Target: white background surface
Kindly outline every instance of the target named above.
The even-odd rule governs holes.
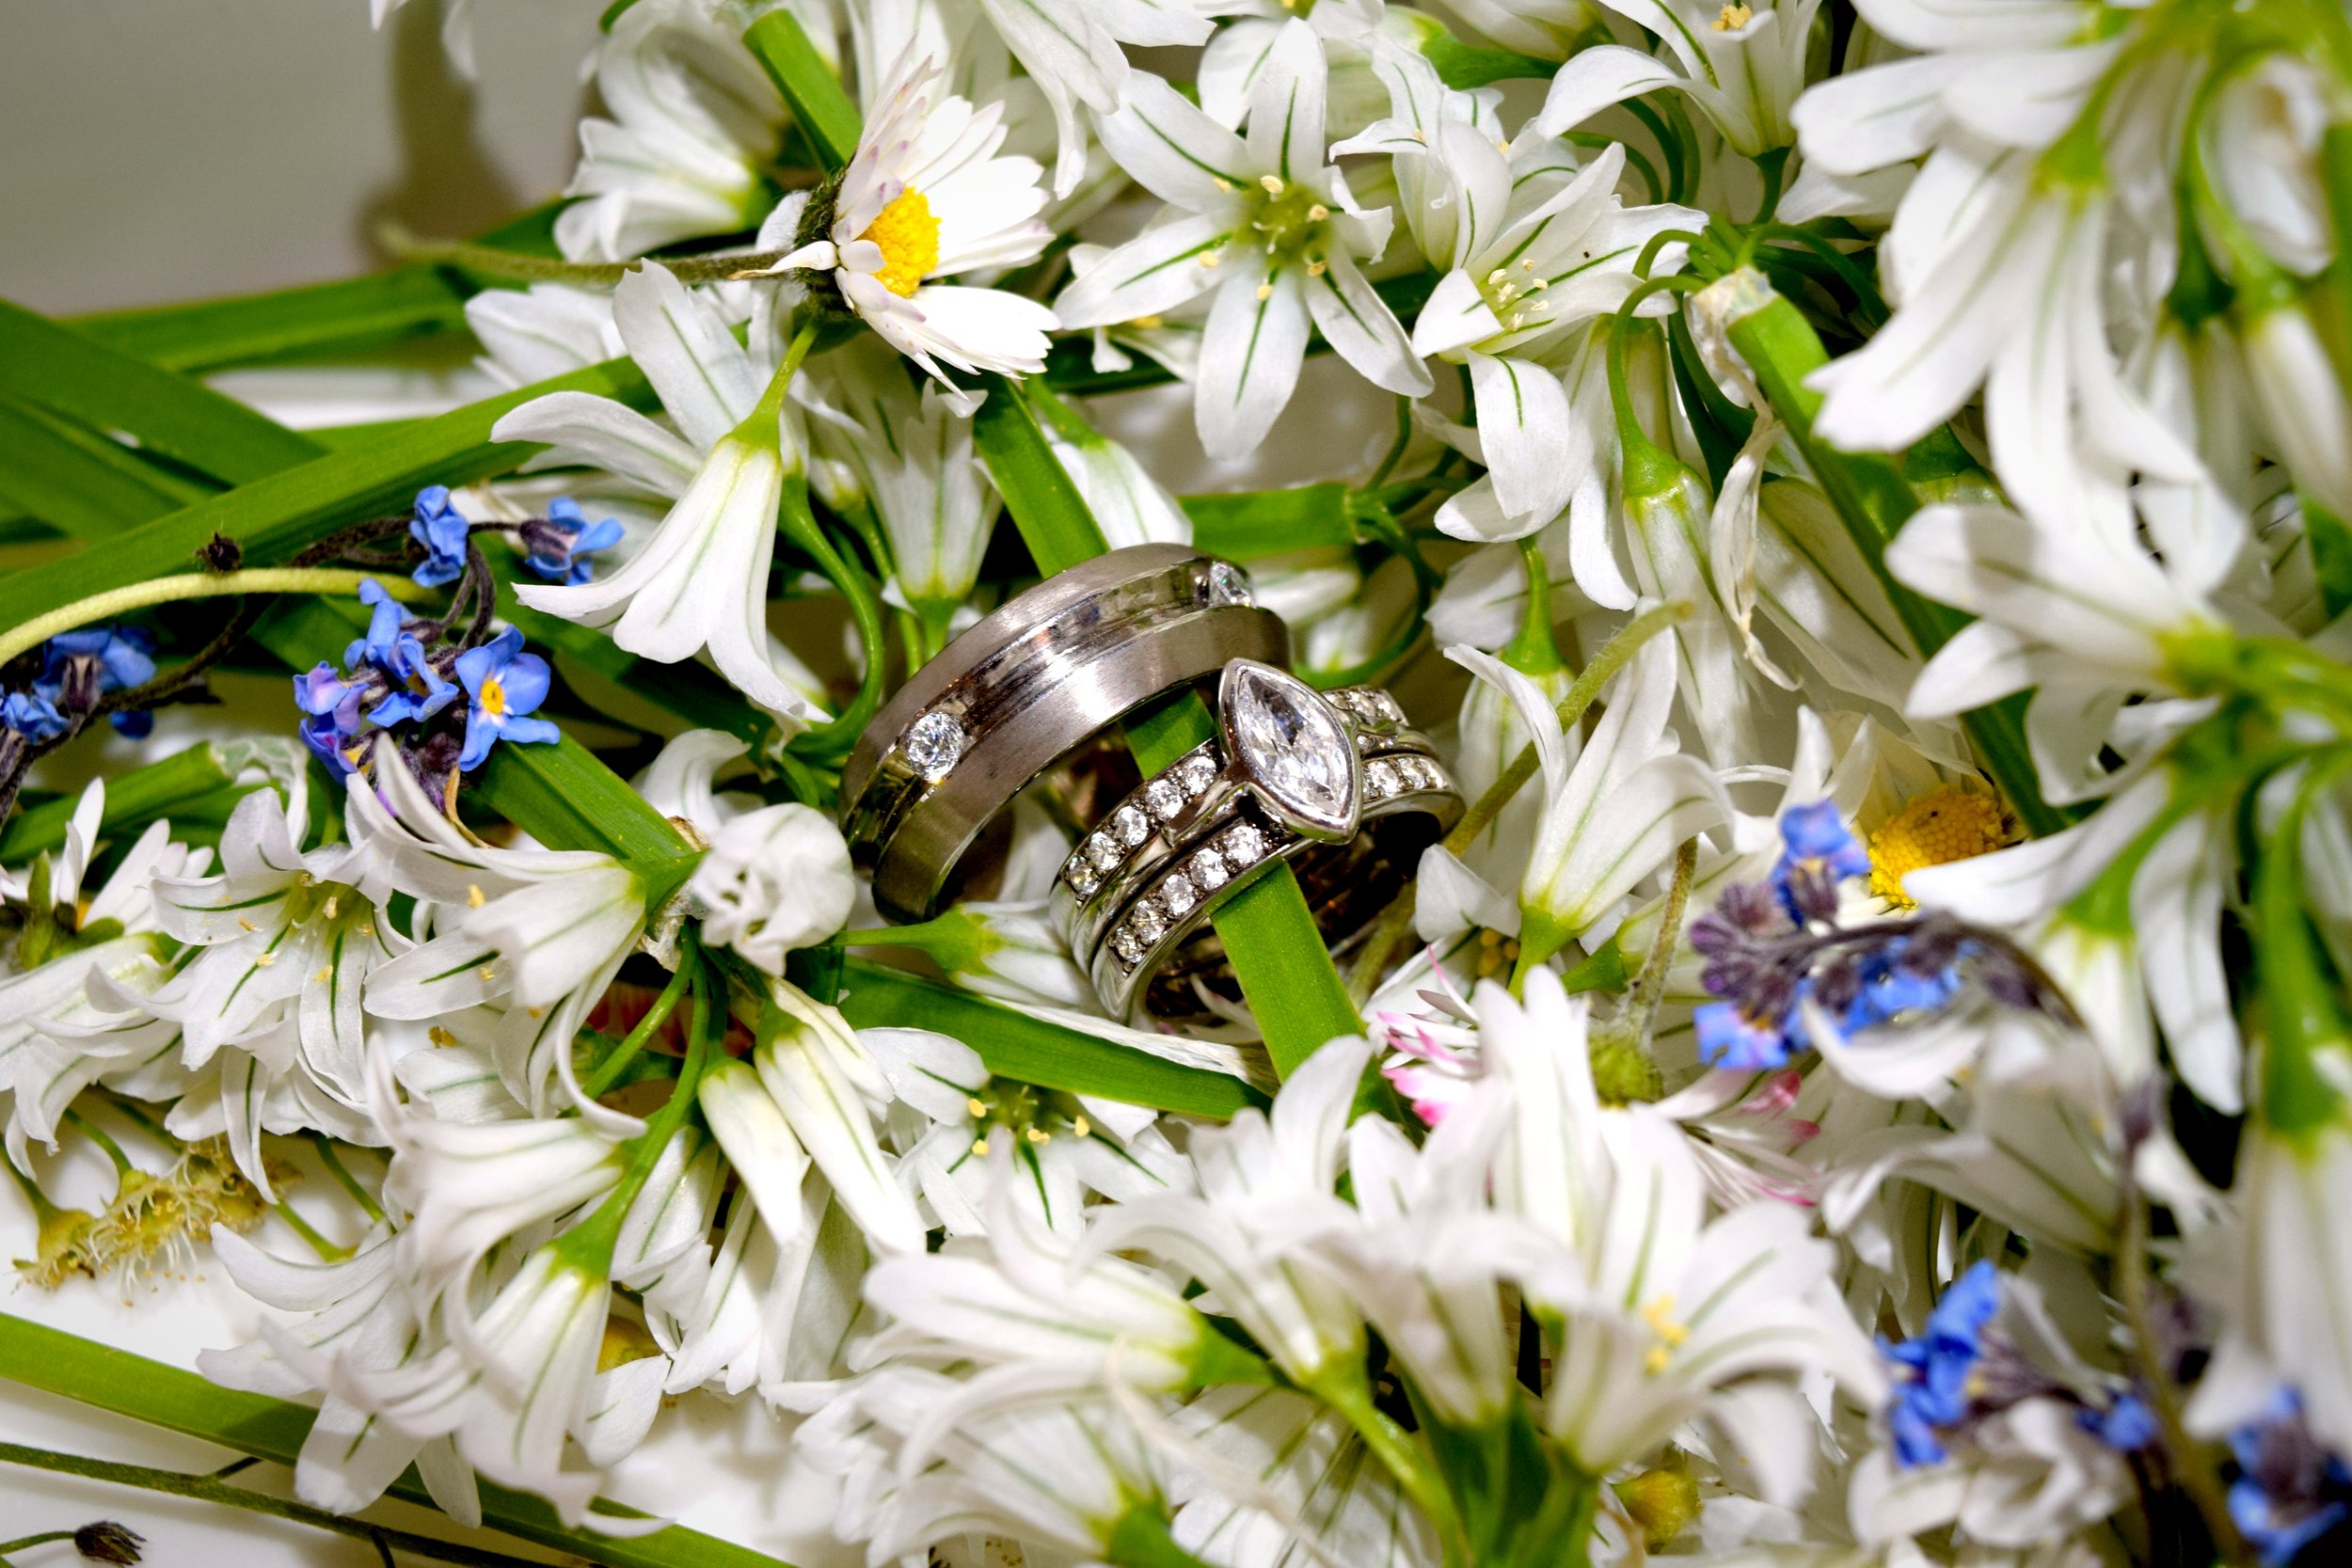
[[[384,260],[373,238],[388,217],[427,236],[466,234],[554,195],[571,171],[583,61],[601,0],[482,0],[476,14],[480,96],[454,80],[441,58],[434,0],[416,0],[379,35],[369,29],[366,0],[0,0],[0,294],[56,315],[263,289],[367,272]],[[828,1560],[809,1530],[825,1517],[824,1496],[784,1481],[784,1432],[754,1400],[735,1408],[700,1398],[661,1417],[656,1438],[615,1483],[614,1494],[811,1568]],[[367,1568],[377,1560],[371,1545],[273,1520],[60,1477],[0,1468],[0,1539],[116,1517],[148,1536],[147,1560],[165,1568]],[[152,1291],[81,1282],[51,1294],[14,1285],[11,1270],[0,1308],[186,1367],[199,1350],[249,1338],[257,1310],[221,1278],[162,1281]],[[0,1432],[14,1441],[173,1468],[212,1469],[233,1455],[0,1383]],[[0,1182],[0,1259],[32,1254],[31,1214],[11,1183]],[[432,1533],[450,1533],[439,1515],[392,1504],[367,1517]],[[72,1196],[90,1207],[103,1199],[103,1164],[72,1171]],[[57,1568],[79,1561],[67,1544],[19,1553],[17,1568]],[[283,1490],[286,1472],[260,1465],[240,1482]],[[290,1254],[301,1244],[280,1229],[260,1239]],[[537,1556],[504,1537],[482,1536],[481,1544]]]

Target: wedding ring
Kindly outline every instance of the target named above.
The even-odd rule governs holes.
[[[961,862],[983,831],[1029,784],[1105,727],[1158,696],[1213,675],[1233,658],[1285,659],[1288,635],[1280,618],[1252,603],[1246,576],[1232,564],[1176,545],[1152,544],[1115,550],[1073,567],[1017,595],[959,637],[910,678],[858,741],[842,773],[843,827],[855,861],[872,869],[875,904],[886,920],[918,922],[937,912]]]
[[[1074,955],[1112,1018],[1189,1023],[1216,1015],[1213,994],[1231,991],[1230,963],[1209,923],[1216,909],[1279,863],[1292,863],[1327,942],[1337,951],[1350,944],[1411,878],[1422,849],[1458,821],[1465,804],[1427,738],[1408,728],[1394,700],[1373,687],[1319,693],[1282,671],[1246,657],[1229,664],[1219,687],[1219,734],[1148,781],[1109,812],[1066,860],[1053,896]]]

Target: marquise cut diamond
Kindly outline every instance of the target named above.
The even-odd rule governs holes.
[[[1223,719],[1234,753],[1256,786],[1289,824],[1320,835],[1345,836],[1355,831],[1359,808],[1358,764],[1348,735],[1334,709],[1308,686],[1285,673],[1253,661],[1236,660],[1227,669],[1222,694]]]

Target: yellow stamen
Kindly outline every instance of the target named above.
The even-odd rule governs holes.
[[[1983,855],[2003,846],[2012,837],[1998,802],[1986,794],[1948,785],[1941,785],[1911,800],[1870,836],[1871,891],[1901,908],[1915,907],[1915,901],[1904,892],[1904,878],[1910,871]]]
[[[977,1118],[985,1117],[989,1110],[987,1103],[977,1097],[972,1097],[967,1099],[967,1109],[972,1116]]]
[[[1256,296],[1261,302],[1270,298],[1274,291],[1271,283],[1261,283],[1256,289]]]
[[[1710,29],[1719,32],[1732,31],[1746,25],[1754,18],[1751,6],[1733,0],[1723,6],[1718,17],[1710,24]]]
[[[989,1153],[990,1144],[988,1138],[983,1137],[977,1140],[972,1147],[972,1151],[975,1155],[984,1157]]]
[[[507,709],[507,702],[501,680],[496,675],[485,676],[478,697],[478,705],[483,714],[494,720],[504,717]]]
[[[1279,176],[1269,173],[1260,177],[1259,183],[1268,195],[1280,196],[1285,188],[1285,183]]]
[[[861,237],[877,245],[883,254],[883,265],[875,276],[892,292],[901,297],[913,296],[923,279],[938,267],[940,253],[940,226],[925,195],[909,186],[884,207]]]
[[[1088,1138],[1090,1134],[1090,1123],[1085,1116],[1081,1115],[1073,1117],[1072,1124],[1072,1132],[1079,1138]]]
[[[485,902],[485,895],[477,884],[469,883],[467,891],[467,900],[469,908],[483,908]]]

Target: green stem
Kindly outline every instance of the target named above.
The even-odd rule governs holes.
[[[322,1260],[329,1262],[341,1261],[350,1257],[353,1249],[334,1243],[320,1232],[286,1201],[280,1200],[273,1206],[273,1212],[303,1239]]]
[[[0,1543],[0,1563],[6,1560],[5,1554],[38,1545],[74,1540],[79,1531],[72,1529],[43,1532]]]
[[[103,1151],[112,1163],[119,1178],[130,1175],[136,1168],[115,1139],[80,1111],[70,1106],[63,1113],[63,1119],[85,1134]]]
[[[2187,1431],[2180,1390],[2158,1351],[2147,1267],[2148,1215],[2132,1160],[2120,1162],[2122,1223],[2119,1227],[2116,1259],[2117,1293],[2129,1332],[2129,1355],[2147,1391],[2174,1478],[2197,1509],[2221,1562],[2232,1568],[2252,1568],[2254,1557],[2233,1519],[2210,1448],[2197,1441]]]
[[[395,232],[389,246],[403,259],[433,265],[450,265],[476,277],[505,282],[552,281],[596,289],[609,289],[649,262],[662,266],[689,286],[722,282],[772,266],[789,254],[789,250],[719,253],[686,257],[658,257],[620,262],[579,262],[526,254],[470,242],[425,240]]]
[[[33,1179],[18,1169],[12,1160],[0,1159],[0,1165],[4,1165],[34,1211],[38,1230],[44,1229],[65,1212],[52,1201]]]
[[[129,584],[69,604],[35,617],[0,635],[0,665],[60,633],[161,604],[198,599],[262,594],[312,594],[343,596],[355,594],[362,582],[376,581],[393,599],[405,603],[422,598],[427,592],[409,579],[342,568],[256,568],[221,573],[186,573]]]
[[[1209,1568],[1202,1560],[1182,1547],[1173,1538],[1167,1516],[1158,1504],[1136,1504],[1129,1507],[1113,1528],[1103,1546],[1103,1560],[1116,1568]]]
[[[529,1560],[365,1522],[228,1484],[210,1477],[84,1457],[0,1441],[0,1462],[246,1510],[373,1543],[419,1557],[477,1568],[537,1568]]]
[[[831,761],[847,756],[880,707],[888,663],[888,638],[882,598],[872,579],[844,557],[817,520],[808,501],[805,476],[795,474],[785,484],[780,512],[786,535],[815,559],[819,570],[841,591],[850,609],[864,657],[864,669],[858,691],[850,705],[831,721],[794,738],[793,752],[811,761]]]
[[[725,983],[709,965],[691,935],[681,934],[680,974],[694,973],[691,1019],[687,1052],[669,1099],[647,1120],[645,1131],[628,1144],[628,1163],[619,1182],[582,1224],[549,1244],[564,1259],[592,1274],[608,1274],[621,1227],[668,1144],[693,1108],[700,1078],[711,1061],[721,1053],[728,1018]]]
[[[681,954],[679,964],[648,1011],[608,1056],[596,1064],[581,1086],[583,1095],[592,1100],[610,1090],[648,1044],[654,1034],[665,1023],[684,995],[696,965],[687,954]]]
[[[372,1223],[383,1224],[386,1216],[378,1202],[348,1170],[336,1151],[332,1140],[322,1132],[313,1132],[309,1136],[315,1153],[332,1180],[357,1203]]]

